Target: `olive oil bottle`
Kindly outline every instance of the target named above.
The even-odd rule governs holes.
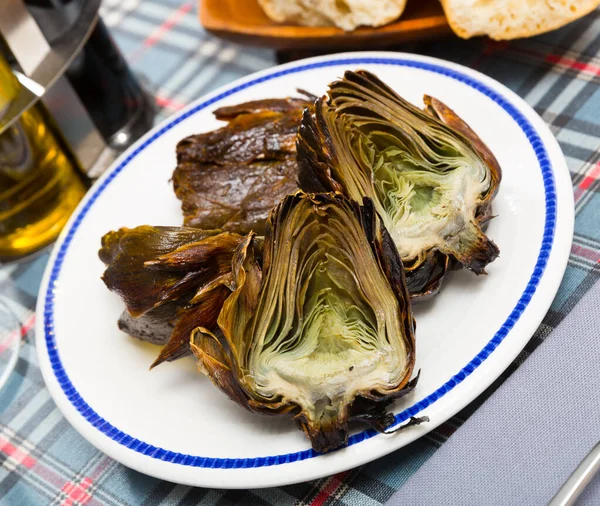
[[[0,52],[0,262],[15,260],[39,250],[54,241],[86,191],[86,187],[74,163],[66,153],[60,139],[52,130],[42,105],[38,104],[28,109],[12,125],[2,130],[3,116],[19,94],[20,84]]]

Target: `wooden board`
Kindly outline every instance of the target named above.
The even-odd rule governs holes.
[[[283,49],[313,49],[346,48],[350,49],[389,46],[394,44],[443,36],[451,33],[441,6],[438,0],[409,0],[405,11],[398,21],[377,28],[363,27],[351,32],[346,32],[335,27],[307,27],[277,23],[269,19],[263,11],[256,0],[200,0],[199,17],[206,30],[217,36],[239,43]]]

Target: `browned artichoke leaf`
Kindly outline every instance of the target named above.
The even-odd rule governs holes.
[[[304,113],[298,143],[298,160],[300,168],[300,187],[310,191],[339,190],[350,198],[359,201],[365,196],[371,198],[396,244],[406,268],[411,295],[418,296],[430,294],[439,288],[450,257],[477,274],[485,274],[485,266],[497,257],[499,248],[482,232],[482,225],[489,217],[492,200],[497,191],[501,176],[500,168],[492,153],[466,123],[444,104],[430,97],[425,98],[427,108],[424,112],[403,99],[375,76],[365,71],[346,72],[344,79],[332,83],[326,99],[317,101],[315,114]]]
[[[438,251],[429,251],[423,260],[408,264],[404,264],[408,288],[413,301],[418,301],[427,299],[437,294],[440,289],[446,273],[453,265],[450,257]]]
[[[252,114],[254,115],[266,113],[296,113],[298,109],[302,110],[315,102],[317,97],[305,91],[297,90],[307,98],[292,98],[278,99],[278,98],[258,100],[235,105],[222,107],[214,111],[215,117],[220,120],[232,120],[241,115]]]
[[[199,327],[211,329],[216,329],[218,316],[226,299],[231,293],[230,289],[226,286],[222,284],[216,286],[207,292],[204,292],[202,297],[193,305],[187,306],[181,309],[178,314],[177,321],[167,342],[150,368],[153,368],[166,361],[173,361],[188,354],[190,350],[190,336],[193,330]]]
[[[231,257],[241,239],[239,235],[214,231],[205,231],[193,228],[140,226],[133,229],[124,228],[107,234],[102,238],[102,247],[98,255],[108,265],[102,278],[108,288],[121,296],[130,314],[135,317],[140,316],[151,309],[169,301],[185,298],[192,294],[203,284],[229,271]]]
[[[229,120],[228,125],[217,130],[183,139],[177,146],[177,166],[173,175],[173,182],[176,195],[182,202],[185,225],[202,228],[216,227],[243,234],[253,230],[262,235],[269,211],[286,195],[297,190],[297,170],[295,141],[303,110],[313,104],[312,100],[286,98],[262,100],[219,109],[215,112],[216,118]]]
[[[226,351],[227,346],[222,344],[223,337],[219,330],[215,334],[207,329],[199,327],[192,332],[191,339],[191,349],[196,359],[199,370],[209,377],[213,384],[223,391],[228,397],[244,407],[249,408],[249,398],[246,392],[242,387],[237,379],[236,368],[235,362],[232,362]]]
[[[380,428],[386,419],[385,406],[408,388],[414,365],[414,326],[402,264],[395,247],[369,200],[361,207],[339,194],[306,195],[300,192],[284,199],[270,214],[265,234],[262,270],[255,260],[251,233],[239,247],[234,258],[234,291],[224,305],[218,321],[223,337],[218,339],[219,347],[208,346],[204,331],[192,334],[192,347],[202,370],[213,378],[213,382],[235,400],[250,410],[267,414],[291,414],[310,439],[315,450],[326,451],[345,445],[348,435],[348,420],[353,419],[369,422]]]
[[[245,328],[255,312],[259,297],[262,279],[262,271],[255,257],[255,234],[251,231],[240,245],[232,260],[233,282],[233,292],[223,305],[218,321],[219,327],[226,326],[230,328],[229,346],[234,357],[245,356],[251,343],[244,338]],[[228,315],[235,311],[237,318],[228,320]]]
[[[174,360],[189,353],[189,337],[192,330],[199,326],[213,329],[217,327],[217,319],[223,303],[232,291],[232,257],[243,237],[229,232],[207,231],[192,228],[143,226],[132,229],[123,229],[105,234],[99,256],[108,265],[103,277],[108,288],[118,294],[126,304],[127,309],[119,319],[119,327],[131,336],[153,343],[165,345],[153,367],[165,361]]]
[[[225,232],[213,236],[209,236],[199,241],[183,245],[171,252],[161,255],[154,259],[144,262],[144,268],[159,271],[175,271],[184,274],[190,271],[205,269],[211,269],[211,274],[204,279],[211,281],[216,278],[231,273],[231,259],[241,240],[241,235]]]

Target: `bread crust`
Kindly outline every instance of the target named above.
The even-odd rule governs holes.
[[[455,34],[462,38],[466,39],[480,35],[486,35],[495,40],[508,40],[529,37],[552,31],[568,24],[588,14],[600,6],[600,0],[591,0],[587,2],[570,15],[564,16],[551,15],[553,11],[544,0],[540,0],[540,5],[545,8],[550,15],[548,21],[542,26],[528,27],[523,22],[519,25],[518,20],[513,20],[509,23],[510,31],[503,29],[499,30],[496,26],[483,27],[476,30],[471,30],[463,25],[455,12],[454,4],[457,0],[441,0],[442,5],[449,24]],[[582,2],[575,0],[570,0],[574,3],[577,2],[578,7]]]

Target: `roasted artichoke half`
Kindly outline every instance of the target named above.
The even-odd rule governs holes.
[[[349,72],[343,78],[331,84],[326,98],[317,100],[315,112],[305,111],[297,145],[301,189],[308,191],[338,191],[360,203],[365,196],[371,199],[394,241],[405,267],[409,289],[414,297],[431,295],[439,290],[443,277],[449,267],[461,265],[478,274],[484,274],[486,265],[499,255],[498,247],[481,230],[491,216],[491,202],[497,192],[501,177],[501,169],[493,154],[467,124],[445,105],[432,97],[424,96],[425,109],[421,110],[405,100],[371,73],[365,71]]]
[[[232,256],[244,238],[240,235],[216,231],[205,231],[193,228],[140,226],[132,229],[125,228],[108,233],[103,237],[99,257],[107,266],[102,278],[108,288],[119,295],[125,303],[126,308],[119,320],[119,328],[131,336],[156,344],[165,345],[153,366],[165,361],[172,361],[189,353],[189,337],[192,330],[199,326],[214,330],[217,326],[217,318],[224,302],[231,293],[232,283]]]
[[[310,439],[315,450],[321,453],[342,446],[348,441],[348,422],[362,420],[383,431],[394,421],[385,407],[414,388],[417,379],[411,381],[415,358],[414,323],[402,264],[395,246],[368,198],[361,206],[338,193],[310,194],[299,192],[286,198],[270,213],[265,234],[262,264],[256,259],[255,234],[249,233],[233,257],[233,293],[225,302],[218,319],[218,331],[198,327],[191,335],[191,347],[201,371],[232,399],[253,412],[291,415]]]

